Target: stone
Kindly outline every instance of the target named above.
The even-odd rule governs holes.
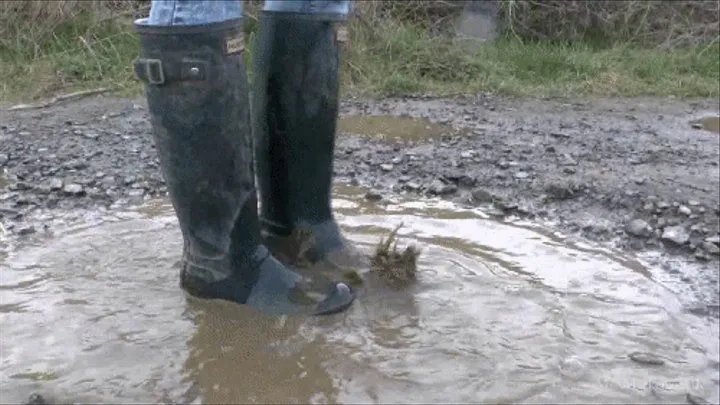
[[[627,355],[631,360],[641,364],[647,365],[660,366],[665,364],[664,360],[655,354],[643,352],[634,352]]]
[[[22,236],[33,234],[36,232],[36,231],[35,227],[31,225],[26,225],[28,226],[24,226],[18,229],[17,233]]]
[[[706,242],[710,243],[720,246],[720,235],[714,235],[716,236],[712,236],[705,239],[705,243]]]
[[[682,205],[681,204],[678,208],[678,213],[679,213],[686,216],[690,216],[692,213],[691,209],[686,206]]]
[[[483,189],[474,189],[471,194],[473,201],[476,203],[481,203],[479,204],[488,203],[492,203],[495,199],[493,195],[489,192]]]
[[[410,181],[405,184],[405,188],[412,191],[416,191],[420,189],[421,187],[421,185],[415,182],[411,181]]]
[[[560,161],[560,165],[565,166],[577,166],[578,162],[570,155],[569,154],[565,154]]]
[[[665,241],[667,241],[679,246],[687,244],[690,240],[690,236],[686,230],[681,226],[669,226],[664,229],[661,238]]]
[[[429,186],[429,191],[431,194],[440,195],[440,196],[453,194],[457,191],[457,187],[453,185],[448,184],[444,184],[441,180],[436,180]]]
[[[645,221],[641,219],[634,219],[628,223],[625,228],[626,233],[638,237],[649,237],[652,233],[652,229],[650,225]]]
[[[474,150],[467,150],[460,153],[461,158],[463,158],[467,159],[475,157],[477,154],[478,153]]]
[[[378,191],[372,190],[370,191],[369,191],[365,194],[364,198],[369,201],[378,201],[382,200],[383,197]]]
[[[702,242],[700,246],[703,250],[709,254],[717,256],[720,255],[720,248],[716,244],[705,241],[703,242]]]
[[[85,194],[85,190],[84,189],[81,185],[73,183],[70,184],[66,185],[65,185],[63,189],[63,192],[68,195],[79,196]]]

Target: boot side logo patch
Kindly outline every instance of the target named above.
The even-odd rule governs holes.
[[[226,54],[233,54],[242,52],[245,48],[244,34],[241,33],[237,35],[226,39],[225,47],[226,49]]]
[[[340,44],[346,45],[349,41],[349,33],[347,25],[344,23],[335,23],[334,26],[336,41]]]

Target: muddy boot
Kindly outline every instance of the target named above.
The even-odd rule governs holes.
[[[242,29],[240,20],[205,25],[160,27],[145,25],[141,19],[136,25],[141,41],[142,55],[135,65],[136,75],[146,83],[146,94],[152,121],[154,142],[158,151],[163,173],[184,239],[184,250],[181,274],[181,286],[190,294],[200,298],[229,300],[254,307],[271,314],[296,313],[308,310],[318,314],[335,313],[348,308],[354,300],[354,292],[344,283],[331,283],[318,300],[310,300],[310,292],[301,287],[301,277],[286,268],[271,255],[261,239],[253,168],[246,72],[244,67]]]
[[[266,242],[272,251],[290,260],[323,264],[332,269],[356,269],[367,266],[367,259],[343,236],[333,216],[331,205],[331,189],[333,173],[333,157],[338,110],[339,54],[333,22],[317,20],[305,14],[264,11],[261,15],[253,71],[253,107],[256,167],[258,172],[261,206],[260,215]]]

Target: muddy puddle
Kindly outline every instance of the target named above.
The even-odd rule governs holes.
[[[691,126],[695,129],[699,129],[720,134],[720,117],[707,117],[696,120],[690,122]]]
[[[323,319],[265,318],[242,307],[224,303],[187,300],[177,286],[181,239],[170,206],[161,202],[111,219],[102,225],[74,229],[18,251],[0,263],[0,399],[15,404],[36,391],[64,401],[156,403],[160,401],[192,403],[686,403],[688,394],[718,403],[718,325],[683,312],[676,297],[627,260],[589,247],[575,247],[529,225],[494,222],[475,211],[454,209],[448,202],[389,201],[380,206],[366,202],[351,190],[340,190],[335,203],[338,217],[349,237],[370,253],[378,239],[403,221],[402,243],[416,243],[423,249],[418,282],[401,292],[375,288],[345,314]],[[650,359],[639,357],[630,353],[651,353]]]
[[[354,115],[343,117],[339,120],[338,126],[339,132],[358,135],[362,135],[384,140],[403,141],[409,142],[418,141],[442,137],[444,135],[459,135],[464,133],[451,127],[451,126],[434,123],[426,119],[407,117],[400,117],[389,115]]]

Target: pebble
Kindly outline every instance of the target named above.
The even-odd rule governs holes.
[[[678,207],[678,212],[683,215],[690,216],[692,213],[691,209],[686,206],[682,205]]]
[[[634,352],[627,355],[631,360],[644,365],[660,366],[665,364],[665,361],[661,358],[651,353],[643,352]]]
[[[388,172],[393,170],[394,166],[393,164],[381,164],[380,167],[382,170]]]
[[[35,227],[31,225],[27,225],[29,226],[24,226],[18,229],[18,234],[23,236],[26,235],[34,234],[36,231]]]
[[[454,193],[457,191],[457,187],[453,185],[449,184],[444,184],[441,180],[436,180],[429,186],[429,192],[436,195],[449,195]]]
[[[56,191],[62,189],[63,187],[63,181],[60,179],[51,179],[49,183],[50,188],[52,191]]]
[[[475,157],[477,154],[478,153],[474,150],[467,150],[460,153],[460,155],[461,157],[466,159]]]
[[[579,358],[575,356],[571,356],[561,361],[559,366],[561,375],[570,379],[575,380],[579,380],[586,374],[587,368]]]
[[[575,174],[577,172],[575,168],[571,167],[565,167],[563,170],[564,173],[569,174]]]
[[[495,198],[494,198],[493,194],[483,189],[474,189],[471,194],[473,201],[476,203],[480,203],[480,204],[493,202]]]
[[[706,252],[713,255],[720,255],[720,248],[716,244],[705,241],[701,243],[701,248]]]
[[[625,229],[628,234],[639,237],[649,237],[652,233],[652,229],[650,225],[645,221],[641,219],[634,219],[628,223]]]
[[[405,188],[409,190],[414,191],[419,190],[421,187],[421,185],[415,182],[410,181],[405,184]]]
[[[671,242],[679,246],[685,245],[689,242],[690,236],[686,230],[681,226],[669,226],[664,229],[661,237],[663,240]]]
[[[372,190],[370,191],[369,191],[365,194],[364,198],[369,201],[378,201],[382,200],[382,196],[378,191]]]
[[[550,197],[555,200],[560,201],[571,199],[575,194],[571,187],[564,185],[555,184],[551,184],[546,186],[544,190],[548,195]]]
[[[720,235],[714,235],[716,236],[712,236],[705,239],[705,243],[706,242],[710,243],[720,246]]]
[[[0,207],[0,217],[11,218],[13,219],[18,217],[22,215],[21,212],[15,209],[7,207],[1,206]]]
[[[695,249],[694,254],[694,256],[697,260],[702,261],[708,261],[709,259],[708,255],[703,251],[700,249]],[[689,280],[685,281],[688,282],[689,282]]]
[[[525,179],[529,177],[529,175],[528,173],[523,171],[518,171],[520,172],[515,173],[514,177],[517,179]]]
[[[72,195],[79,196],[84,194],[85,193],[84,189],[81,185],[73,183],[67,185],[63,188],[63,192],[68,195]]]
[[[567,154],[563,156],[563,158],[560,163],[563,166],[577,166],[578,164],[578,162],[569,155],[568,156]]]

